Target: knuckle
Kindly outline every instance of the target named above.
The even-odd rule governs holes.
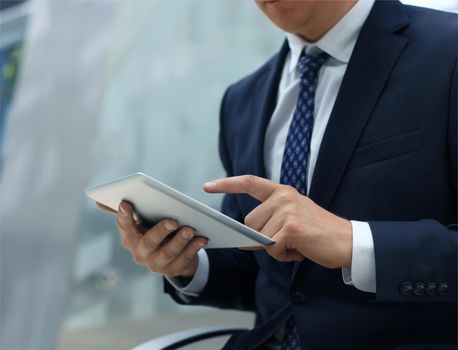
[[[142,243],[145,248],[150,250],[154,250],[156,247],[156,243],[155,241],[151,239],[150,235],[144,235],[142,238]]]
[[[253,221],[254,221],[252,216],[251,215],[247,215],[244,220],[244,224],[247,226],[251,227],[252,223],[253,225]]]
[[[187,264],[193,261],[193,260],[195,256],[195,254],[183,254],[183,256],[182,257],[186,264]]]
[[[290,218],[293,213],[292,208],[288,205],[282,205],[279,210],[281,213],[282,217],[286,219],[288,217]]]
[[[139,245],[134,254],[142,261],[148,258],[149,253],[145,248],[140,245]]]
[[[297,221],[296,217],[297,215],[295,210],[294,207],[287,205],[283,205],[279,210],[279,214],[280,214],[285,226],[287,224],[289,224]]]
[[[248,188],[253,186],[256,182],[256,177],[253,175],[245,175],[245,184]]]
[[[299,218],[295,212],[289,212],[285,217],[287,224],[288,222],[291,226],[290,228],[294,230],[299,230],[300,228],[301,222],[300,224]]]
[[[175,258],[175,254],[169,249],[164,247],[161,251],[162,256],[167,260],[173,260]]]
[[[289,233],[291,233],[296,232],[300,230],[300,225],[294,220],[288,220],[284,225],[284,230]]]
[[[281,249],[278,247],[272,246],[265,249],[267,250],[267,251],[269,255],[270,255],[275,259],[279,261],[283,261],[281,259],[281,252],[280,254]]]
[[[284,185],[284,190],[292,195],[294,195],[298,193],[295,187],[294,187],[290,185]]]
[[[278,195],[279,200],[283,203],[288,203],[294,200],[295,194],[294,189],[290,186],[285,186],[280,192]]]

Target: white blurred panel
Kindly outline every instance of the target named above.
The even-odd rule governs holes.
[[[95,131],[94,127],[104,80],[104,67],[107,38],[113,3],[109,1],[91,2],[91,11],[87,11],[87,3],[80,1],[40,1],[33,4],[33,10],[26,36],[24,56],[21,66],[16,97],[13,103],[6,138],[4,166],[0,191],[2,196],[1,215],[2,219],[0,255],[1,263],[1,348],[11,350],[49,350],[54,348],[58,332],[64,313],[70,273],[73,267],[74,245],[81,214],[83,195],[82,189],[88,181],[88,148]]]

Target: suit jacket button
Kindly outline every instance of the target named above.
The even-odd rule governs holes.
[[[426,290],[424,283],[418,282],[420,283],[415,283],[413,290],[415,295],[424,295]]]
[[[304,302],[306,298],[306,296],[304,290],[300,288],[296,288],[292,290],[291,295],[292,302],[296,304],[300,304]]]
[[[438,290],[438,294],[442,296],[446,294],[448,290],[449,287],[447,283],[440,283],[439,286]]]
[[[403,282],[400,287],[400,290],[401,294],[406,295],[408,295],[412,294],[413,288],[412,283],[410,282]]]
[[[426,287],[426,293],[429,295],[436,295],[437,291],[437,286],[435,282],[429,282]]]

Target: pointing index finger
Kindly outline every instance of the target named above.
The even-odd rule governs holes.
[[[269,180],[259,177],[251,175],[244,175],[240,176],[230,177],[212,181],[204,184],[204,191],[211,193],[245,193],[263,202],[270,197],[278,185]]]

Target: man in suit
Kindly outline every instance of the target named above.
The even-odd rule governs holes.
[[[287,33],[287,39],[280,51],[258,70],[228,88],[221,106],[220,156],[229,177],[204,184],[206,192],[225,192],[222,212],[273,238],[277,243],[256,251],[229,249],[203,251],[207,240],[193,237],[192,229],[185,227],[170,240],[164,240],[182,224],[166,219],[149,230],[135,224],[130,204],[122,202],[118,214],[119,228],[124,245],[131,250],[136,261],[166,276],[165,289],[177,302],[251,311],[256,312],[256,324],[252,330],[234,335],[224,349],[436,349],[456,347],[457,249],[457,15],[403,5],[397,1],[303,1],[257,0],[258,6],[273,22]]]

